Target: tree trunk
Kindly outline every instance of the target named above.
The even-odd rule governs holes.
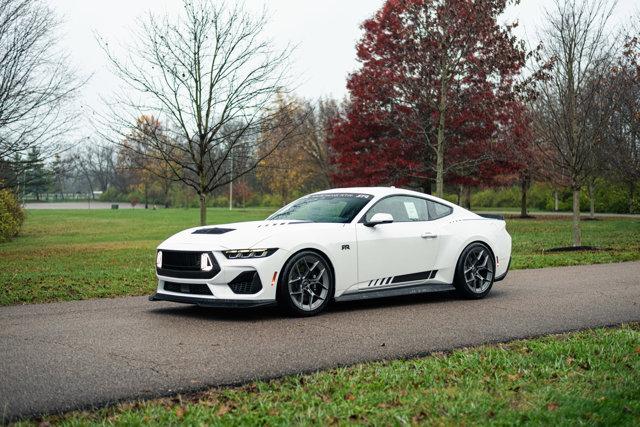
[[[436,162],[436,196],[442,198],[444,194],[444,156],[445,134],[445,119],[447,103],[446,92],[446,84],[444,72],[441,78],[441,87],[439,105],[439,117],[437,133]]]
[[[633,207],[635,188],[635,183],[629,183],[628,206],[628,213],[633,213]]]
[[[460,207],[461,205],[461,199],[463,190],[463,186],[461,185],[458,186],[457,197],[457,203]]]
[[[202,226],[206,225],[207,208],[206,205],[206,197],[204,193],[200,193],[199,196],[200,217],[200,225]]]
[[[559,209],[559,205],[558,192],[556,189],[554,192],[554,210],[556,213]]]
[[[437,145],[436,176],[436,196],[443,199],[444,191],[444,180],[443,176],[444,170],[444,133],[443,129],[439,126],[437,138]]]
[[[469,210],[471,209],[471,186],[465,184],[464,189],[464,196],[463,207]]]
[[[590,182],[588,187],[590,206],[590,217],[591,219],[595,219],[595,210],[594,189],[594,183]]]
[[[432,189],[431,180],[430,179],[426,179],[422,181],[422,185],[421,186],[423,193],[431,195],[430,194],[432,193]]]
[[[523,218],[527,218],[528,217],[527,200],[527,194],[529,185],[528,178],[525,174],[521,178],[521,215],[519,215]]]
[[[169,192],[169,186],[170,184],[165,179],[164,186],[164,193],[163,191],[164,206],[165,208],[169,208],[169,200],[168,196]]]
[[[143,183],[144,199],[145,209],[148,209],[148,190],[146,182]]]
[[[573,247],[581,246],[581,239],[580,216],[580,188],[575,188],[574,186],[573,193]]]

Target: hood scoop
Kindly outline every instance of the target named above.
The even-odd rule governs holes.
[[[191,233],[194,234],[211,234],[215,235],[224,234],[235,230],[236,229],[228,228],[213,227],[211,228],[201,228],[196,230]]]

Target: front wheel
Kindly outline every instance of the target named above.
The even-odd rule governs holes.
[[[495,265],[492,254],[488,247],[481,243],[472,243],[464,249],[457,263],[454,281],[454,285],[460,294],[466,298],[473,299],[479,299],[484,297],[490,292],[495,276]]]
[[[281,279],[278,286],[278,299],[280,304],[292,314],[300,316],[311,316],[319,313],[325,309],[333,293],[334,282],[332,272],[326,260],[318,253],[311,251],[302,251],[288,260],[282,271]]]

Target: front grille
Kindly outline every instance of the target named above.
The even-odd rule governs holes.
[[[162,263],[164,268],[175,270],[183,270],[187,271],[200,270],[200,266],[201,252],[181,252],[163,251],[163,255]]]
[[[244,271],[237,276],[230,282],[228,284],[232,291],[236,294],[254,294],[258,292],[262,289],[262,285],[258,273],[255,271]]]
[[[211,252],[206,252],[211,260],[213,268],[209,271],[205,271],[201,270],[201,257],[204,252],[180,251],[168,251],[162,250],[162,267],[157,269],[158,275],[170,277],[183,278],[212,278],[221,270],[215,258]]]
[[[212,295],[212,293],[207,285],[202,283],[195,284],[191,284],[168,282],[164,282],[164,290],[172,292],[181,293],[203,295]]]

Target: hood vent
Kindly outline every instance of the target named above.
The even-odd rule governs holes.
[[[191,233],[194,234],[213,234],[215,235],[224,234],[228,232],[234,231],[236,229],[226,228],[212,227],[214,228],[201,228],[196,230]]]
[[[305,224],[311,223],[314,221],[303,220],[299,220],[288,222],[280,222],[273,220],[268,220],[263,223],[258,225],[257,224],[257,228],[263,227],[278,226],[286,225]]]

